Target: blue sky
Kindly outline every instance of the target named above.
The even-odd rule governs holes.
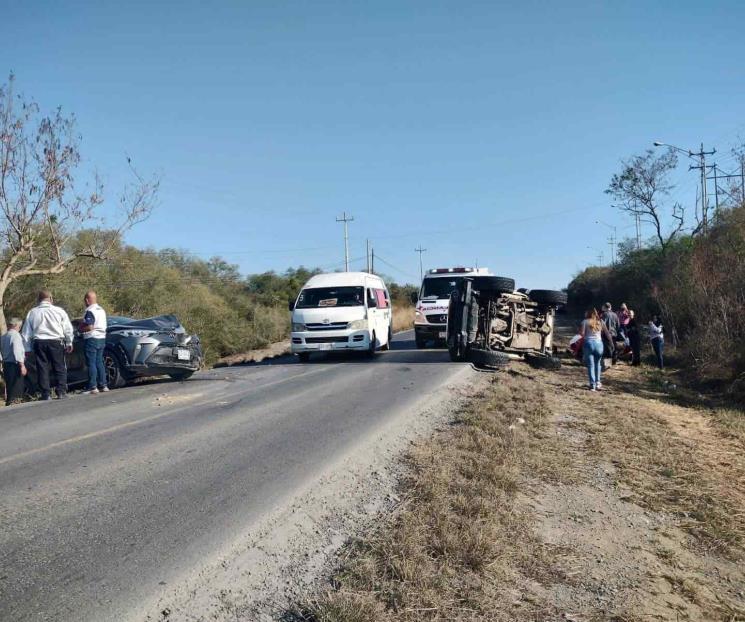
[[[603,191],[622,159],[646,149],[655,138],[690,148],[702,142],[723,152],[718,162],[726,168],[726,150],[745,134],[744,5],[738,2],[257,2],[0,2],[0,76],[15,72],[18,88],[48,109],[58,105],[77,115],[86,167],[101,171],[111,199],[126,178],[125,153],[145,172],[158,172],[163,179],[159,206],[149,221],[128,233],[128,241],[142,247],[181,247],[204,257],[219,254],[249,273],[300,265],[338,268],[343,260],[342,228],[334,219],[345,210],[355,216],[349,231],[353,267],[364,267],[365,237],[387,263],[377,266],[401,282],[418,280],[418,244],[426,247],[425,266],[485,265],[527,287],[560,287],[599,254],[587,246],[610,253],[601,219],[630,235],[632,222],[616,213]],[[685,162],[673,177],[682,184],[675,196],[690,204],[695,198],[696,178]]]

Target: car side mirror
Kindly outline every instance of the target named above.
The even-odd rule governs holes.
[[[377,300],[374,298],[368,298],[368,308],[377,308]]]
[[[295,307],[295,302],[294,300],[290,300],[288,303],[288,309],[289,311],[293,311]]]
[[[418,301],[418,292],[412,292],[410,296],[411,303],[415,305]]]

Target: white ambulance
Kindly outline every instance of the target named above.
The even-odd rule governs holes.
[[[351,351],[362,351],[373,357],[377,349],[389,350],[392,337],[392,312],[389,292],[383,280],[378,276],[363,272],[341,272],[313,276],[303,287],[294,303],[290,303],[291,317],[291,351],[299,356],[302,362],[308,361],[312,352]]]
[[[459,283],[465,276],[490,275],[488,268],[456,267],[431,269],[424,276],[417,301],[415,315],[415,338],[417,348],[424,348],[430,340],[437,345],[444,344],[447,338],[447,321],[450,293],[457,289]]]

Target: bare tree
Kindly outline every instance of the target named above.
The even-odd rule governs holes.
[[[104,259],[111,252],[125,231],[148,217],[152,210],[159,186],[158,178],[144,179],[138,175],[128,158],[134,181],[122,191],[116,211],[117,224],[108,227],[100,214],[103,203],[103,185],[95,173],[85,182],[78,181],[76,176],[81,160],[79,148],[80,136],[75,132],[75,116],[66,116],[59,107],[51,115],[43,115],[35,102],[14,93],[14,77],[11,73],[7,85],[0,85],[0,332],[5,332],[4,296],[10,284],[25,277],[59,274],[81,257]],[[75,237],[84,228],[87,235]]]
[[[677,166],[676,153],[671,149],[658,156],[651,150],[623,162],[621,173],[614,175],[606,192],[616,200],[621,211],[637,216],[654,227],[656,237],[662,249],[666,249],[669,245],[683,229],[685,224],[685,210],[679,203],[674,203],[670,209],[669,216],[672,220],[672,227],[667,227],[664,201],[673,187],[668,180],[669,173]]]

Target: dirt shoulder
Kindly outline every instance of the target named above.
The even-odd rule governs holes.
[[[560,372],[546,372],[515,364],[510,371],[494,375],[487,388],[458,412],[453,425],[410,451],[394,511],[381,518],[375,530],[348,545],[332,582],[321,594],[301,601],[285,619],[322,621],[465,620],[618,620],[745,620],[745,414],[711,406],[701,399],[688,399],[671,374],[619,365],[606,375],[604,392],[589,393],[582,365],[568,360]]]

